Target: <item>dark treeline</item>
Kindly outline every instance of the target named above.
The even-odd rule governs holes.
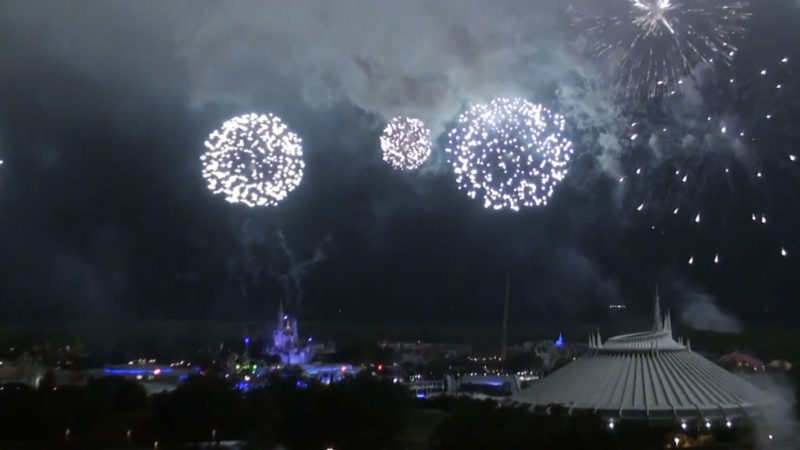
[[[5,384],[0,391],[0,448],[8,448],[23,442],[36,448],[153,448],[157,440],[159,449],[184,448],[186,444],[221,440],[246,440],[256,448],[272,449],[279,444],[291,450],[338,448],[369,449],[390,448],[404,427],[407,412],[413,404],[409,393],[400,386],[374,378],[357,377],[330,386],[301,382],[293,377],[275,376],[267,386],[242,393],[224,380],[211,377],[199,377],[188,380],[173,391],[148,397],[142,386],[132,381],[110,377],[93,380],[85,386],[52,386],[45,382],[36,391],[25,385]]]
[[[142,386],[133,381],[110,377],[93,380],[84,386],[55,386],[46,378],[37,390],[23,385],[5,384],[0,391],[0,449],[152,449],[158,441],[158,449],[190,448],[214,441],[235,440],[246,441],[251,449],[323,450],[329,448],[340,450],[419,449],[439,450],[606,449],[667,449],[675,436],[700,448],[723,448],[751,440],[746,429],[721,430],[714,436],[702,436],[698,433],[683,434],[675,426],[662,428],[624,421],[610,431],[606,422],[596,415],[568,415],[566,410],[554,409],[551,416],[534,415],[522,407],[498,407],[496,402],[444,397],[418,401],[403,387],[379,378],[361,376],[328,386],[301,380],[290,373],[271,377],[266,386],[242,392],[223,379],[208,376],[189,379],[172,392],[148,396]]]

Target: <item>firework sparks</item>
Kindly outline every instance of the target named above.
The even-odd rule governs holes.
[[[228,202],[244,204],[251,207],[276,205],[301,183],[304,165],[301,139],[285,125],[280,118],[272,114],[256,114],[252,113],[232,118],[211,133],[205,144],[207,151],[201,158],[203,165],[203,175],[207,182],[210,190],[215,194],[223,194]]]
[[[449,133],[449,144],[446,150],[449,163],[453,166],[459,189],[465,190],[470,198],[480,198],[486,208],[497,210],[506,209],[517,211],[522,207],[546,205],[555,188],[565,178],[572,151],[571,142],[562,135],[565,124],[564,118],[539,105],[533,104],[523,99],[498,98],[487,104],[477,104],[460,116],[456,125]]]
[[[790,192],[799,179],[795,171],[798,158],[794,146],[798,105],[791,100],[799,87],[788,56],[770,54],[766,55],[747,49],[738,54],[734,65],[724,71],[706,72],[706,78],[692,80],[691,88],[701,97],[702,103],[679,96],[652,101],[635,113],[630,127],[621,133],[620,137],[639,136],[635,142],[629,141],[629,172],[621,177],[629,180],[624,188],[630,207],[636,209],[645,203],[648,207],[641,215],[647,226],[657,225],[660,230],[691,234],[704,239],[689,239],[690,246],[695,247],[706,239],[714,242],[713,247],[718,248],[732,238],[731,234],[745,233],[744,222],[756,225],[763,230],[778,221],[779,213],[769,209],[776,184],[790,187],[783,192]],[[699,248],[686,249],[702,260],[711,259],[720,264],[719,254],[699,255]],[[775,240],[788,238],[775,234]],[[727,255],[726,262],[736,258]]]
[[[685,77],[699,64],[726,65],[737,52],[736,45],[744,31],[744,26],[750,15],[747,1],[723,0],[685,0],[680,2],[669,0],[617,0],[611,11],[590,15],[578,13],[575,23],[587,34],[591,53],[597,58],[619,57],[617,79],[624,95],[640,98],[658,97],[672,94]]]
[[[431,153],[431,147],[430,130],[418,119],[403,117],[396,117],[391,120],[384,130],[380,138],[380,142],[383,153],[383,160],[394,168],[402,170],[413,170],[418,168],[427,160]]]

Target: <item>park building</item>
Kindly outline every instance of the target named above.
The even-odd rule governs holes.
[[[588,353],[513,396],[513,403],[528,405],[534,413],[551,414],[559,410],[568,414],[585,413],[598,414],[610,422],[634,420],[678,424],[685,429],[689,426],[713,427],[715,423],[731,428],[738,420],[757,415],[774,400],[747,380],[722,368],[693,351],[689,341],[673,339],[670,312],[662,318],[658,300],[656,295],[653,328],[648,331],[611,337],[603,342],[598,331],[590,337]]]

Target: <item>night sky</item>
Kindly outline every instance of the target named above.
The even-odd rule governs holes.
[[[723,231],[670,227],[664,235],[653,231],[620,197],[615,175],[609,167],[624,118],[594,81],[602,77],[603,64],[574,49],[576,38],[560,2],[500,1],[294,1],[193,2],[191,7],[168,1],[41,2],[12,0],[0,3],[0,247],[1,320],[169,318],[236,319],[270,316],[282,300],[305,316],[326,319],[426,322],[499,321],[506,273],[511,275],[513,320],[538,322],[594,320],[612,303],[624,303],[644,317],[657,283],[665,303],[696,326],[729,329],[776,317],[792,321],[799,311],[800,242],[790,239],[799,225],[797,164],[764,191],[776,223],[756,231],[733,220]],[[565,113],[577,155],[569,174],[547,206],[517,213],[488,211],[458,190],[443,156],[447,129],[468,104],[500,96],[523,96]],[[256,209],[230,204],[207,190],[199,160],[207,134],[231,116],[253,111],[277,113],[303,138],[306,164],[302,184],[278,207]],[[381,160],[378,138],[387,120],[398,113],[419,116],[431,126],[435,140],[432,159],[418,172],[395,172]],[[743,48],[760,55],[800,55],[800,3],[786,0],[758,2]],[[298,261],[319,257],[301,281],[302,292],[284,282],[291,267],[278,239],[280,230]],[[725,263],[685,264],[689,247],[723,247]],[[796,130],[770,130],[766,146],[772,148],[796,146]],[[709,187],[700,200],[708,210],[739,201]],[[789,258],[779,257],[776,235],[791,253]]]

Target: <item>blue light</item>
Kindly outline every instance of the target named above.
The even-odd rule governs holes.
[[[245,337],[244,342],[247,345],[249,345],[250,341],[250,338],[249,337]]]
[[[423,391],[418,391],[416,394],[416,398],[419,399],[425,399],[426,397],[426,393]]]
[[[296,383],[296,387],[299,388],[303,389],[308,387],[308,383],[302,380],[298,380]]]
[[[560,333],[557,339],[554,344],[557,347],[562,347],[564,344],[563,337],[561,333]]]
[[[248,391],[250,387],[249,384],[249,383],[243,381],[236,384],[236,389],[243,391]]]

